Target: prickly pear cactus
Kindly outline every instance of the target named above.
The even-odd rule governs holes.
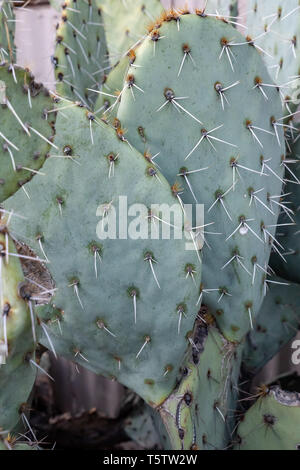
[[[237,398],[237,388],[241,358],[240,350],[234,344],[227,342],[211,322],[209,315],[200,313],[193,333],[190,337],[191,346],[186,359],[181,368],[181,375],[176,388],[160,408],[160,414],[170,437],[173,449],[207,450],[224,449],[229,442],[230,418],[232,406]]]
[[[25,242],[31,240],[31,249],[46,261],[57,288],[51,304],[56,308],[43,307],[39,315],[48,321],[48,331],[56,352],[96,372],[114,378],[136,391],[149,403],[160,404],[172,390],[180,363],[188,344],[187,332],[191,330],[197,313],[196,305],[200,280],[201,266],[194,250],[186,251],[181,207],[168,184],[156,168],[130,147],[121,127],[113,130],[80,106],[63,110],[57,119],[55,144],[58,150],[52,154],[43,167],[46,176],[37,175],[27,186],[32,196],[29,202],[20,191],[4,205],[11,210],[22,206],[22,213],[27,219],[19,223],[15,217],[11,221],[11,229]],[[171,224],[176,230],[176,239],[157,240],[158,230],[169,230],[168,207],[175,211],[175,218]],[[125,205],[132,219],[127,234]],[[168,348],[170,340],[174,347]],[[155,236],[150,239],[150,230]]]
[[[249,16],[250,33],[245,37],[233,28],[239,21],[236,1],[208,0],[192,14],[186,9],[164,11],[158,0],[123,0],[51,1],[62,9],[62,20],[57,29],[56,50],[52,58],[58,84],[54,104],[42,86],[35,83],[29,72],[15,67],[13,39],[14,20],[11,2],[0,0],[0,437],[0,450],[40,449],[40,445],[29,423],[29,396],[37,370],[51,378],[40,362],[38,342],[53,352],[133,389],[147,403],[124,424],[128,434],[143,447],[192,450],[241,449],[299,449],[300,396],[273,385],[263,386],[252,397],[250,379],[299,330],[298,217],[299,182],[298,127],[292,120],[298,79],[298,1],[255,1]],[[21,420],[29,431],[22,440],[13,436]],[[278,383],[290,391],[290,378]],[[292,390],[297,389],[298,380],[292,379]],[[251,408],[243,407],[253,399],[257,399]]]
[[[33,443],[22,442],[15,437],[9,434],[8,435],[4,437],[0,436],[0,450],[12,450],[17,451],[17,450],[21,451],[30,450],[37,450],[37,445]]]
[[[154,161],[172,185],[178,188],[178,196],[186,204],[205,204],[205,219],[203,257],[203,283],[198,296],[210,308],[226,338],[230,340],[240,340],[254,324],[265,292],[268,261],[275,234],[283,176],[282,159],[285,153],[281,123],[281,105],[278,91],[274,88],[268,89],[269,101],[265,100],[262,91],[256,84],[270,82],[270,78],[257,51],[245,41],[242,35],[225,22],[211,17],[188,14],[180,15],[171,13],[172,18],[158,24],[136,51],[135,68],[129,71],[118,111],[118,117],[126,129],[131,143],[142,152],[156,157]],[[199,42],[210,44],[209,51],[198,47]]]
[[[238,0],[231,0],[230,3],[229,8],[229,12],[230,16],[233,16],[233,18],[237,18],[239,13],[238,2]]]
[[[296,130],[293,135],[293,139],[289,141],[287,158],[284,163],[286,170],[285,174],[286,184],[284,188],[285,195],[281,201],[281,206],[282,210],[280,215],[276,237],[280,246],[280,254],[274,253],[271,259],[271,265],[277,274],[292,282],[300,283],[299,260],[300,234],[299,230],[300,216],[299,210],[300,192],[300,145],[299,134]]]
[[[31,179],[33,175],[37,173],[43,164],[49,149],[54,146],[51,141],[55,119],[55,113],[48,113],[54,105],[48,94],[47,90],[40,84],[36,83],[30,72],[4,63],[0,67],[0,104],[1,108],[0,119],[0,203],[21,187],[26,191],[24,184]]]
[[[226,16],[227,17],[237,17],[238,13],[238,8],[237,1],[235,0],[208,0],[206,3],[206,7],[205,12],[211,14],[211,12]],[[235,19],[233,18],[228,18],[230,19],[230,21]]]
[[[277,387],[272,387],[260,393],[262,393],[255,403],[246,413],[237,430],[237,434],[235,438],[235,450],[300,450],[299,426],[300,414],[300,394],[296,392],[286,392]]]
[[[127,39],[121,49],[123,53],[116,57],[121,59],[109,73],[107,77],[103,82],[103,86],[95,105],[95,110],[96,114],[102,112],[106,118],[112,121],[115,117],[117,110],[117,106],[122,96],[123,90],[128,86],[125,79],[130,65],[134,68],[135,57],[136,58],[134,50],[138,43],[133,41],[134,33],[130,36],[128,28],[125,35]],[[105,21],[109,23],[106,27],[108,38],[111,30],[113,39],[115,40],[114,28],[119,30],[120,26],[116,18],[121,19],[122,23],[129,24],[134,31],[144,27],[145,23],[139,21],[139,16],[128,3],[128,0],[122,0],[127,12],[127,15],[121,15],[113,16],[108,14]],[[156,1],[147,3],[147,11],[144,4],[140,9],[138,6],[139,2],[134,3],[140,12],[140,16],[144,16],[148,14],[148,17],[157,18],[159,13],[162,13],[162,17],[167,19],[177,12],[162,12],[162,8],[158,6],[160,1]],[[207,5],[207,11],[221,12],[225,15],[237,15],[237,6],[236,2],[221,2],[216,2],[212,0]],[[111,3],[105,2],[104,10],[110,11]],[[145,37],[146,30],[145,27],[143,33],[141,40]],[[121,0],[114,0],[116,6]],[[153,20],[149,25],[150,29],[153,25]],[[116,62],[116,60],[111,59],[112,64]],[[227,19],[234,23],[233,19],[229,18]]]
[[[63,0],[50,0],[50,3],[51,7],[58,11],[60,11],[63,4],[64,3]]]
[[[0,309],[1,313],[0,332],[0,431],[10,431],[18,422],[21,416],[27,409],[26,402],[33,386],[37,368],[33,365],[36,342],[36,323],[33,310],[33,305],[24,298],[24,277],[16,248],[3,223],[3,214],[0,210]]]
[[[298,0],[251,0],[247,17],[247,24],[248,28],[247,33],[249,41],[252,39],[261,52],[264,60],[271,76],[275,83],[281,86],[280,92],[286,104],[287,115],[290,111],[290,106],[297,103],[293,101],[298,99],[300,58],[299,50],[300,34],[299,26],[300,24],[300,13]],[[265,85],[265,91],[267,92],[267,87],[270,82]]]
[[[92,90],[96,90],[101,87],[102,81],[106,71],[109,67],[103,21],[102,12],[99,0],[80,1],[68,0],[63,4],[62,17],[60,23],[57,29],[55,54],[52,60],[55,67],[55,74],[57,82],[56,86],[57,92],[61,95],[74,101],[79,101],[91,109],[96,99],[96,94]]]
[[[144,38],[147,33],[147,27],[154,22],[159,15],[163,12],[163,7],[160,0],[99,0],[102,8],[110,60],[112,66],[121,59],[130,49]]]
[[[124,430],[129,437],[140,446],[146,449],[160,449],[161,447],[160,437],[156,429],[153,421],[152,412],[152,408],[145,404],[141,404],[141,405],[134,409],[132,414],[125,420],[124,426]]]
[[[13,5],[11,1],[1,0],[0,3],[0,62],[8,62],[12,63],[15,62],[16,54],[16,50],[14,45],[15,25],[15,18],[14,14]]]
[[[130,65],[135,59],[135,55],[134,51],[130,51],[129,57],[125,57],[110,71],[108,75],[103,82],[102,89],[98,91],[98,96],[94,107],[95,111],[95,114],[99,116],[103,115],[105,119],[106,119],[113,123],[114,120],[117,114],[118,105],[119,101],[122,97],[122,91],[124,86],[124,82],[127,75],[128,69]]]
[[[300,328],[300,312],[299,308],[300,302],[300,292],[298,284],[290,284],[286,281],[280,278],[275,278],[274,283],[270,285],[270,289],[267,294],[262,305],[261,310],[257,318],[255,329],[249,333],[243,354],[243,361],[248,370],[256,374],[280,349],[292,339]]]

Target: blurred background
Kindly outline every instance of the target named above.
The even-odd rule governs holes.
[[[46,376],[40,375],[33,395],[32,415],[31,420],[33,427],[37,428],[40,436],[46,436],[50,443],[56,442],[58,448],[73,448],[77,446],[84,448],[111,449],[139,449],[146,445],[147,423],[143,421],[140,422],[141,429],[132,429],[131,421],[128,417],[132,408],[139,408],[139,400],[136,396],[119,384],[98,376],[62,358],[56,359],[49,352],[41,359],[56,381],[52,383]],[[30,68],[38,81],[43,82],[50,90],[55,88],[53,68],[50,60],[54,50],[55,27],[61,15],[44,0],[26,1],[27,9],[17,9],[17,25],[16,42],[18,50],[17,64]],[[278,375],[298,369],[291,362],[292,348],[288,344],[263,370],[256,379],[252,387],[261,383],[267,383]],[[161,0],[165,7],[203,7],[205,0]],[[248,0],[239,0],[240,23],[245,23]],[[157,446],[156,442],[147,442],[148,448]],[[300,375],[300,366],[297,371]]]

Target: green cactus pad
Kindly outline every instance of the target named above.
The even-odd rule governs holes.
[[[63,4],[65,2],[62,0],[50,0],[50,3],[51,7],[60,12]]]
[[[63,9],[62,18],[57,29],[56,40],[56,47],[53,61],[55,68],[55,73],[57,82],[56,87],[58,93],[63,96],[70,99],[81,102],[88,107],[92,108],[97,96],[88,89],[93,89],[97,90],[101,86],[105,71],[109,69],[102,13],[100,6],[100,2],[97,0],[82,1],[68,0],[63,5]]]
[[[238,380],[241,356],[240,349],[233,344],[226,341],[214,326],[208,326],[206,321],[199,320],[195,327],[194,333],[191,337],[192,345],[185,361],[182,366],[178,387],[163,404],[160,409],[160,414],[168,432],[173,449],[198,450],[209,450],[224,449],[228,443],[232,407],[237,397],[236,389]]]
[[[14,437],[10,435],[9,435],[5,437],[0,437],[0,451],[11,450],[16,451],[37,450],[37,445],[33,443],[31,444],[26,443],[26,441],[24,442],[18,440]]]
[[[290,106],[293,108],[298,104],[299,98],[299,82],[300,62],[299,44],[300,42],[300,13],[298,0],[251,0],[247,17],[248,35],[260,49],[264,60],[272,78],[277,84],[282,86],[281,92],[283,100],[287,101],[286,113],[289,114]],[[265,87],[266,94],[268,89]]]
[[[101,90],[97,99],[94,107],[96,116],[100,116],[103,115],[104,117],[112,122],[117,115],[118,103],[121,98],[125,80],[130,63],[130,58],[124,57],[109,73],[104,82]]]
[[[14,243],[10,238],[0,220],[0,287],[2,294],[0,300],[1,321],[0,326],[0,344],[1,352],[0,359],[1,363],[0,368],[0,430],[7,431],[12,430],[19,420],[22,412],[26,410],[26,402],[33,386],[36,374],[36,369],[30,362],[34,355],[35,345],[34,341],[35,321],[31,314],[29,306],[21,296],[24,277],[21,266]]]
[[[155,161],[170,183],[178,182],[180,196],[184,203],[192,204],[196,202],[205,206],[206,239],[209,246],[203,246],[203,288],[199,295],[210,308],[226,338],[233,341],[241,339],[250,328],[263,300],[265,275],[264,268],[269,258],[271,246],[270,241],[274,235],[279,209],[276,196],[281,194],[283,170],[281,163],[284,150],[282,127],[276,125],[282,114],[279,93],[275,88],[270,88],[268,102],[255,86],[258,81],[269,82],[270,78],[256,50],[246,43],[242,35],[224,21],[209,17],[185,14],[179,17],[174,14],[173,20],[162,22],[136,50],[135,70],[127,78],[127,88],[123,92],[117,116],[128,131],[128,137],[131,143],[142,152],[157,156]],[[199,43],[209,44],[209,48],[199,47]]]
[[[281,203],[283,204],[281,214],[279,219],[276,237],[281,246],[280,250],[283,254],[274,253],[271,258],[271,266],[278,275],[292,282],[300,283],[299,260],[300,262],[300,234],[299,230],[300,218],[299,206],[300,196],[300,144],[299,133],[294,133],[295,143],[289,142],[288,148],[292,151],[288,153],[286,160],[286,170],[285,175],[286,183],[284,190],[286,197],[282,199]]]
[[[6,202],[6,207],[12,209],[22,206],[22,214],[29,219],[19,223],[16,217],[11,220],[12,230],[26,243],[30,240],[31,249],[44,259],[39,240],[49,261],[48,267],[58,290],[52,301],[53,310],[46,305],[39,314],[48,321],[49,334],[58,353],[98,373],[118,380],[136,391],[148,402],[159,404],[172,390],[180,363],[188,343],[187,332],[191,330],[197,313],[196,305],[200,280],[201,265],[194,250],[186,250],[183,221],[176,222],[176,239],[171,235],[171,239],[150,239],[150,230],[158,230],[159,219],[168,222],[163,208],[155,208],[148,214],[152,204],[164,204],[166,209],[171,206],[181,215],[181,208],[162,175],[128,144],[121,128],[114,130],[96,119],[85,109],[74,107],[63,111],[57,118],[55,143],[59,150],[47,160],[43,168],[46,177],[36,176],[27,187],[33,197],[28,201],[20,191]],[[126,213],[118,204],[127,204],[130,214],[127,230],[134,232],[126,239]],[[116,221],[117,233],[110,221],[115,211],[120,219],[124,216],[123,223]],[[140,235],[134,231],[135,223],[141,231]]]
[[[238,0],[232,0],[230,1],[229,10],[229,14],[234,17],[238,17],[239,11],[238,4]]]
[[[243,361],[249,371],[256,372],[260,369],[286,344],[296,335],[300,327],[300,290],[298,284],[290,284],[282,278],[275,278],[274,281],[279,284],[271,284],[258,316],[256,320],[255,329],[249,333],[243,355]]]
[[[208,0],[206,7],[205,13],[209,14],[213,13],[216,14],[216,12],[221,15],[223,15],[228,18],[229,17],[237,17],[238,13],[238,9],[237,0]],[[229,18],[230,20],[235,21],[235,18]]]
[[[153,23],[159,15],[163,13],[163,7],[160,0],[99,0],[102,6],[107,42],[110,58],[111,66],[117,62],[135,45],[147,34],[147,26]]]
[[[53,103],[43,86],[35,82],[33,76],[26,70],[4,64],[0,66],[0,105],[1,109],[0,118],[0,203],[26,183],[40,169],[43,164],[51,143],[46,142],[52,137],[55,118],[53,113],[47,115],[47,111],[53,109]]]
[[[246,413],[237,430],[237,435],[235,439],[235,450],[300,450],[299,424],[300,416],[300,394],[296,392],[286,392],[277,387],[271,387],[268,392],[259,398],[256,402]]]
[[[14,44],[15,28],[15,18],[12,1],[3,0],[0,5],[0,63],[7,62],[14,63],[16,55],[16,49]]]
[[[124,430],[126,433],[132,440],[145,449],[157,449],[161,448],[160,437],[156,429],[153,420],[152,414],[152,410],[147,404],[143,403],[136,408],[135,407],[131,414],[126,419],[124,423]]]

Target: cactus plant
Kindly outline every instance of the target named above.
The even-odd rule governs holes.
[[[294,337],[296,332],[300,329],[300,313],[299,309],[300,299],[299,285],[289,283],[285,280],[280,278],[276,278],[275,283],[270,286],[270,289],[265,298],[260,312],[258,316],[255,329],[249,333],[243,354],[244,366],[253,373],[257,373],[278,351]]]
[[[247,411],[243,420],[238,427],[237,432],[235,449],[242,450],[299,450],[299,430],[300,408],[300,394],[296,392],[289,392],[283,391],[278,387],[272,387],[260,392],[261,394],[253,406]]]
[[[121,59],[129,50],[143,39],[147,33],[147,26],[153,23],[159,15],[164,11],[160,0],[99,0],[102,8],[105,27],[110,60],[112,66]]]
[[[28,202],[20,191],[5,202],[5,207],[11,211],[22,205],[22,213],[29,220],[19,223],[17,218],[11,220],[10,226],[23,242],[32,240],[31,248],[42,258],[50,261],[49,268],[57,289],[52,302],[56,307],[51,317],[47,306],[45,316],[49,324],[49,332],[56,351],[98,373],[113,377],[135,390],[148,402],[160,404],[173,388],[177,372],[176,365],[180,362],[188,343],[186,335],[193,325],[197,311],[196,305],[201,268],[195,251],[185,251],[185,238],[179,238],[183,233],[182,211],[168,184],[152,165],[128,145],[121,128],[113,130],[80,107],[72,107],[59,114],[56,124],[57,134],[54,142],[58,149],[57,154],[52,154],[43,167],[46,176],[37,175],[27,186],[32,196]],[[113,213],[118,210],[119,200],[123,204],[138,204],[135,209],[140,216],[135,222],[142,225],[136,239],[125,239],[127,232],[121,219],[116,228],[123,233],[122,240],[106,239],[113,228]],[[174,207],[177,222],[177,240],[151,240],[148,231],[159,230],[159,220],[166,220],[159,201]],[[165,347],[166,332],[174,339],[172,350]],[[142,203],[148,209],[140,214]],[[89,201],[89,211],[85,210],[86,199]],[[66,260],[62,270],[61,259]],[[121,213],[118,217],[127,216]]]
[[[231,21],[235,22],[238,15],[238,4],[237,0],[208,0],[206,4],[206,9],[208,13],[212,13],[211,12],[220,14],[220,15],[225,17]]]
[[[140,404],[126,420],[124,425],[124,429],[127,435],[134,441],[139,445],[145,449],[158,449],[161,447],[161,443],[159,434],[156,429],[153,421],[152,410],[149,406],[145,404]]]
[[[6,61],[13,63],[15,62],[16,54],[16,49],[14,44],[15,24],[15,20],[14,11],[11,2],[6,0],[3,0],[0,5],[0,63]]]
[[[117,105],[122,95],[123,84],[127,74],[130,63],[135,57],[134,51],[130,51],[128,56],[124,57],[116,66],[112,68],[108,75],[103,82],[102,90],[98,90],[98,96],[95,103],[94,107],[96,115],[100,116],[104,114],[106,120],[112,123],[117,115]]]
[[[54,107],[48,93],[42,85],[35,82],[34,78],[30,72],[3,62],[0,66],[0,104],[1,108],[0,121],[0,203],[21,187],[26,191],[24,184],[35,174],[39,171],[51,146],[53,147],[51,140],[55,118],[55,113],[49,113]]]
[[[37,450],[37,445],[34,443],[21,442],[15,437],[11,435],[8,435],[3,438],[4,437],[0,437],[0,450],[9,450],[20,451],[33,450]]]
[[[26,403],[34,382],[36,374],[34,355],[37,338],[36,331],[36,321],[34,315],[32,302],[27,301],[25,280],[16,248],[3,223],[3,211],[0,220],[0,307],[1,315],[0,336],[0,431],[11,431],[26,411]]]
[[[72,0],[67,0],[63,5],[63,10],[62,17],[57,29],[55,54],[52,60],[55,66],[55,72],[57,83],[57,92],[66,97],[74,101],[79,101],[92,108],[97,96],[90,89],[97,89],[101,84],[106,70],[110,68],[107,59],[107,53],[102,14],[99,1],[79,2]]]
[[[288,138],[288,152],[285,165],[286,169],[285,178],[286,182],[284,192],[289,195],[289,205],[283,204],[276,236],[282,248],[283,255],[279,256],[274,254],[271,259],[272,263],[272,268],[281,276],[293,282],[300,283],[299,262],[299,210],[300,188],[299,184],[300,170],[300,164],[299,155],[300,149],[298,132],[295,124],[292,124],[296,131],[293,131],[293,138]],[[291,168],[287,165],[291,162]]]
[[[207,450],[217,449],[298,448],[299,396],[272,386],[264,386],[250,399],[257,400],[247,411],[243,406],[243,394],[251,389],[249,380],[299,329],[299,283],[295,256],[285,269],[269,259],[271,250],[284,257],[285,241],[280,239],[281,229],[299,228],[277,220],[280,211],[293,218],[292,210],[285,200],[287,187],[298,208],[297,174],[288,165],[298,160],[295,138],[296,125],[286,121],[281,105],[282,89],[273,83],[260,56],[259,42],[244,38],[235,28],[235,2],[208,2],[205,9],[190,15],[188,9],[163,11],[159,1],[138,2],[123,0],[68,1],[62,5],[63,21],[58,28],[56,51],[52,59],[58,80],[53,102],[41,86],[36,86],[29,73],[7,63],[0,67],[2,107],[0,122],[2,140],[0,172],[6,174],[1,195],[0,266],[0,303],[8,295],[10,305],[18,305],[12,318],[3,304],[0,339],[8,363],[0,368],[0,449],[40,448],[38,442],[16,440],[11,434],[21,415],[26,425],[28,396],[39,366],[37,343],[97,373],[119,381],[135,391],[148,404],[126,429],[134,437],[142,425],[140,443],[172,449]],[[23,150],[15,173],[7,164],[17,148]],[[204,203],[205,220],[199,220],[189,209]],[[28,165],[37,148],[41,158],[36,167]],[[155,20],[145,33],[148,14]],[[1,16],[0,39],[5,27]],[[26,170],[24,180],[18,176]]]
[[[181,376],[177,387],[160,408],[160,414],[173,444],[177,449],[204,450],[222,449],[226,448],[230,439],[230,424],[232,407],[237,399],[237,391],[241,359],[240,348],[225,340],[214,325],[210,324],[211,320],[209,314],[202,314],[196,323],[193,335],[191,336],[192,344],[181,370]]]
[[[285,104],[286,114],[290,114],[292,105],[297,103],[298,96],[299,80],[298,78],[300,65],[299,44],[300,39],[299,26],[300,14],[298,0],[251,0],[250,5],[249,13],[247,17],[248,35],[247,41],[253,41],[262,53],[264,60],[273,79],[277,85],[281,86],[281,95]],[[263,87],[266,93],[271,83],[266,83]]]
[[[177,29],[178,18],[174,14],[173,21],[163,20],[136,51],[135,69],[128,73],[117,116],[128,131],[129,140],[141,151],[160,156],[155,160],[171,184],[180,180],[183,193],[181,197],[184,203],[200,202],[206,205],[205,222],[208,227],[207,245],[203,249],[203,287],[200,294],[215,316],[224,335],[230,340],[240,340],[251,327],[258,312],[264,295],[263,285],[271,247],[269,241],[274,239],[278,210],[276,195],[281,193],[283,170],[281,163],[284,152],[282,127],[276,128],[277,141],[274,130],[282,112],[278,93],[274,88],[270,89],[270,100],[266,103],[260,91],[253,88],[258,80],[265,82],[270,79],[257,52],[248,45],[237,45],[245,42],[241,34],[225,23],[214,18],[192,15],[182,15]],[[205,52],[196,45],[200,42],[210,41],[210,50]],[[197,84],[201,74],[201,87]],[[241,110],[241,99],[245,105]],[[208,59],[212,65],[210,72]],[[218,177],[222,173],[222,182]],[[205,74],[201,72],[205,66]]]
[[[163,11],[157,0],[147,4],[147,8],[138,2],[135,2],[135,8],[137,7],[138,14],[133,14],[132,10],[132,6],[127,3],[128,0],[123,0],[123,7],[127,13],[124,18],[124,12],[114,15],[111,9],[112,4],[104,0],[104,11],[110,12],[104,18],[108,24],[105,24],[109,37],[115,38],[114,28],[118,30],[122,29],[116,20],[116,16],[126,27],[123,43],[120,48],[120,52],[117,58],[120,58],[110,72],[104,82],[103,89],[100,93],[95,105],[95,113],[110,111],[106,116],[110,121],[115,118],[117,110],[115,103],[116,97],[120,96],[130,64],[134,66],[135,56],[134,50],[137,46],[137,41],[133,41],[134,35],[137,39],[138,36],[137,31],[141,32],[141,39],[138,43],[141,42],[147,32],[146,27],[146,23],[148,22],[148,27],[152,28],[154,22],[149,22],[149,17],[154,19]],[[207,10],[224,14],[226,16],[237,15],[237,2],[223,2],[211,0],[207,5]],[[120,0],[114,0],[113,7],[120,9]],[[135,24],[128,26],[128,20],[134,20]],[[142,21],[140,17],[146,18],[148,14],[148,21]],[[129,34],[130,29],[135,35]],[[112,64],[117,61],[111,59]],[[174,10],[172,14],[177,14]]]

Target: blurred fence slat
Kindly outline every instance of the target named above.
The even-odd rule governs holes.
[[[119,414],[122,400],[124,396],[124,389],[119,383],[111,381],[95,374],[82,367],[78,366],[63,358],[56,360],[52,355],[51,360],[51,373],[55,381],[54,389],[55,397],[55,402],[61,413],[69,412],[74,416],[90,409],[95,408],[109,418],[117,418]]]

